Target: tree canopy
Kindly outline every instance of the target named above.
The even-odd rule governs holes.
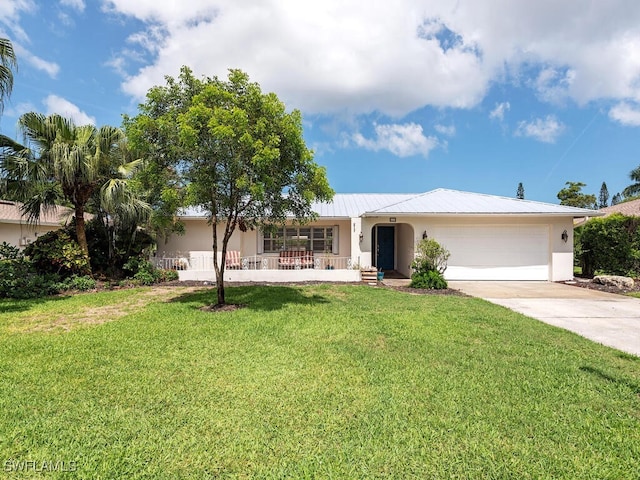
[[[12,191],[12,197],[23,202],[30,219],[37,222],[41,210],[67,201],[74,207],[77,241],[88,258],[89,252],[85,229],[85,213],[88,203],[99,194],[101,204],[116,218],[129,218],[136,213],[141,214],[147,208],[145,204],[136,200],[128,188],[126,179],[135,169],[138,161],[128,162],[123,130],[110,126],[96,127],[92,125],[76,126],[73,121],[56,114],[47,116],[31,112],[20,117],[19,126],[24,135],[25,146],[2,135],[0,142],[3,152],[0,158],[0,169]]]
[[[217,282],[217,302],[224,305],[224,266],[228,242],[236,228],[262,228],[283,223],[289,218],[305,221],[315,217],[310,207],[313,201],[329,201],[334,194],[328,183],[325,170],[314,162],[312,152],[306,146],[303,138],[302,119],[300,111],[287,112],[285,106],[274,93],[264,94],[258,84],[249,81],[248,75],[239,70],[230,70],[226,81],[213,77],[195,78],[189,68],[183,66],[178,80],[167,77],[165,86],[150,89],[137,117],[125,119],[126,130],[137,146],[150,153],[158,172],[170,171],[181,176],[175,186],[186,186],[186,201],[205,210],[213,227],[213,256]],[[218,225],[223,229],[222,238],[218,238]],[[218,261],[217,251],[221,252],[222,262]]]
[[[5,38],[0,38],[0,112],[3,110],[5,98],[9,96],[13,88],[13,73],[17,68],[17,62],[13,46],[10,40]]]
[[[593,208],[596,204],[596,196],[591,194],[586,194],[582,192],[582,188],[586,186],[586,184],[579,182],[573,182],[569,181],[565,183],[566,187],[560,190],[557,195],[561,205],[573,206],[583,208]]]

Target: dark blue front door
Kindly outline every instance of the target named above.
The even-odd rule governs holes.
[[[377,229],[377,250],[376,265],[378,269],[387,270],[394,270],[394,237],[395,232],[394,227],[386,226],[379,226]]]

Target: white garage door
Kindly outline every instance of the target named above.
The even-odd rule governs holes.
[[[460,226],[438,227],[433,229],[433,237],[451,252],[445,277],[450,280],[549,280],[549,236],[548,227],[539,225],[499,226]]]

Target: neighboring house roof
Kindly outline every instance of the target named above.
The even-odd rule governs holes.
[[[23,214],[22,209],[23,204],[19,202],[0,200],[0,223],[20,223],[24,224],[29,223],[28,216]],[[60,206],[56,206],[50,209],[41,209],[40,216],[37,223],[40,225],[60,225],[66,222],[73,214],[73,210],[69,208]]]
[[[543,215],[581,217],[602,215],[597,211],[573,207],[519,199],[445,189],[438,189],[423,193],[405,194],[336,194],[331,203],[314,203],[311,208],[322,218],[354,218],[362,216],[391,215],[489,215],[493,214],[508,215]],[[184,217],[203,217],[207,214],[199,208],[191,207],[184,212]]]
[[[631,216],[640,216],[640,199],[637,199],[602,208],[598,210],[606,216],[610,215],[614,213],[620,213],[624,215]]]

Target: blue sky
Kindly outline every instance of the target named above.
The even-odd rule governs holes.
[[[229,68],[242,68],[267,91],[274,91],[289,107],[302,110],[307,144],[316,151],[316,161],[327,168],[330,183],[337,192],[421,192],[441,187],[514,197],[518,183],[523,182],[527,199],[558,203],[556,195],[567,180],[587,183],[585,192],[597,194],[604,180],[611,195],[629,185],[628,173],[640,163],[640,2],[633,0],[590,1],[586,0],[456,0],[398,0],[391,2],[340,0],[309,1],[287,0],[192,0],[185,2],[162,0],[0,0],[0,36],[12,39],[20,61],[12,96],[3,109],[0,131],[19,139],[15,126],[19,116],[28,110],[72,116],[78,124],[120,125],[122,113],[134,115],[148,88],[164,82],[164,75],[177,76],[181,65],[189,65],[197,75],[225,77]]]

